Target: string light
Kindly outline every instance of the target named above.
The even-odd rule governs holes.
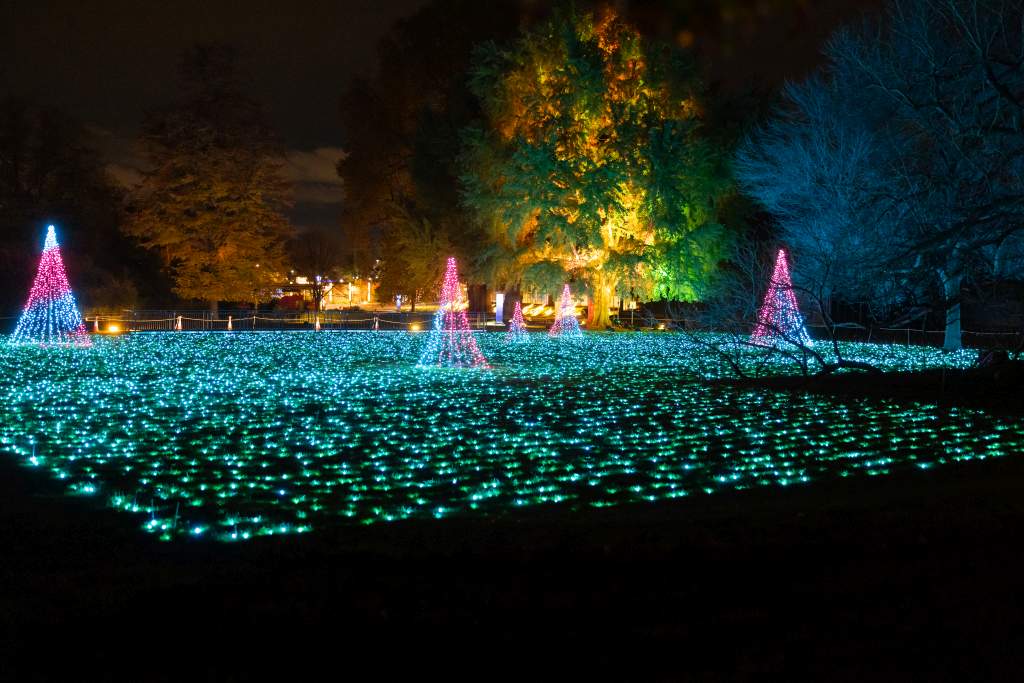
[[[501,334],[480,334],[478,342],[495,367],[494,372],[424,372],[413,365],[428,343],[427,335],[398,332],[236,332],[231,335],[203,332],[186,335],[158,332],[96,338],[92,347],[71,352],[31,345],[0,345],[0,449],[51,475],[74,495],[87,496],[138,517],[139,526],[156,536],[240,541],[261,536],[305,533],[314,528],[471,514],[505,514],[525,506],[560,504],[566,510],[654,501],[754,487],[784,486],[848,476],[876,475],[1024,451],[1024,418],[991,415],[980,409],[747,389],[703,382],[701,378],[730,376],[730,367],[683,334],[590,333],[571,345],[537,334],[524,346],[508,345]],[[971,366],[973,355],[927,348],[842,343],[842,354],[892,371]],[[741,366],[749,370],[762,362],[765,350],[742,346]],[[793,373],[795,365],[780,358],[771,372]]]
[[[525,343],[530,339],[526,329],[521,307],[521,302],[517,300],[515,303],[514,312],[506,333],[506,341],[510,343]]]
[[[582,335],[578,321],[575,316],[575,306],[572,301],[570,288],[569,284],[565,284],[562,293],[560,303],[556,311],[556,315],[555,320],[548,334],[553,337],[579,337]]]
[[[65,345],[86,346],[91,343],[68,281],[56,237],[54,225],[49,225],[47,231],[43,251],[27,302],[11,339],[12,343],[32,343],[46,345]]]
[[[778,252],[770,284],[759,313],[759,319],[751,338],[752,343],[771,347],[781,341],[788,341],[811,345],[812,342],[806,330],[793,289],[786,253],[781,248]]]
[[[419,366],[469,367],[484,368],[489,367],[486,359],[480,351],[471,329],[463,305],[455,257],[450,257],[447,262],[447,267],[442,286],[438,310],[434,316],[433,326],[427,346],[420,358]]]

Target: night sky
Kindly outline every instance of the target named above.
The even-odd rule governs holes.
[[[0,0],[0,29],[12,34],[1,41],[0,93],[12,93],[38,105],[58,107],[89,127],[96,135],[95,145],[105,154],[115,177],[130,184],[139,158],[131,143],[146,110],[167,103],[176,97],[177,65],[184,50],[196,42],[225,42],[239,49],[244,72],[250,77],[249,92],[265,106],[271,120],[289,149],[290,175],[297,183],[293,220],[300,225],[336,224],[343,193],[334,167],[344,142],[338,114],[338,99],[351,77],[374,72],[377,42],[398,19],[414,13],[426,0],[349,0],[293,4],[269,0],[180,0],[165,2],[129,0],[90,0],[86,2],[58,2],[43,0]]]

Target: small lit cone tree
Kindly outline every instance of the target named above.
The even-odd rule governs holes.
[[[463,307],[455,257],[450,257],[447,262],[447,267],[442,286],[439,307],[435,314],[433,327],[426,347],[419,361],[419,366],[469,367],[482,368],[490,367],[479,349],[470,327],[466,313]]]
[[[572,301],[569,284],[564,284],[563,291],[559,305],[556,310],[556,318],[548,334],[553,337],[563,336],[568,337],[578,337],[582,334],[580,328],[579,323],[575,315],[575,306]]]
[[[525,323],[522,312],[520,301],[516,301],[513,316],[508,326],[508,330],[506,334],[506,342],[511,343],[524,343],[528,341],[528,333],[525,327]]]
[[[54,226],[50,225],[47,231],[43,252],[27,302],[11,339],[12,343],[33,343],[45,345],[89,345],[90,341],[67,278],[59,247],[56,239]]]
[[[778,252],[769,287],[759,313],[758,321],[751,338],[751,342],[760,346],[773,346],[780,341],[796,344],[811,345],[812,342],[806,330],[793,289],[786,253],[781,248]]]

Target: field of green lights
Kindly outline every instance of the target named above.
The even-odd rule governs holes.
[[[557,504],[566,516],[579,509],[663,500],[759,486],[783,486],[851,475],[868,475],[1016,452],[1024,445],[1024,420],[989,417],[983,410],[745,390],[705,384],[702,379],[727,374],[728,368],[711,353],[679,334],[589,334],[576,341],[532,334],[529,345],[506,345],[502,333],[476,335],[492,370],[423,369],[415,366],[428,334],[355,332],[157,333],[98,339],[90,349],[0,346],[0,447],[8,454],[63,481],[70,492],[136,515],[142,528],[164,539],[192,535],[227,540],[312,531],[326,526],[457,515],[500,515],[524,506]],[[894,370],[968,365],[972,357],[918,347],[848,345],[848,354]]]

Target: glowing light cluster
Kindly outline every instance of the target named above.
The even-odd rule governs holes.
[[[56,236],[54,225],[49,225],[47,231],[42,256],[25,306],[11,339],[12,343],[32,343],[46,345],[69,345],[84,346],[89,344],[90,340],[67,278]]]
[[[455,257],[449,257],[442,286],[438,309],[434,317],[433,326],[427,346],[418,363],[422,366],[467,367],[485,368],[489,367],[486,359],[480,351],[463,307]]]
[[[806,330],[793,289],[786,253],[781,248],[778,252],[770,284],[759,313],[759,319],[751,338],[752,343],[768,346],[783,341],[791,343],[795,342],[810,345],[812,342]]]
[[[521,302],[517,300],[514,308],[514,312],[506,333],[506,341],[510,343],[526,343],[529,339],[529,335],[526,329],[521,306]]]
[[[761,486],[782,486],[851,475],[871,475],[1024,451],[1024,419],[934,405],[743,390],[700,381],[728,367],[683,335],[591,333],[568,345],[540,334],[527,345],[505,344],[503,334],[481,334],[479,342],[495,367],[494,372],[423,373],[414,364],[428,342],[427,335],[398,332],[235,332],[231,334],[140,333],[99,338],[88,350],[2,345],[0,356],[0,447],[58,479],[75,495],[90,496],[138,516],[140,527],[158,536],[242,540],[259,536],[302,533],[325,526],[471,514],[506,514],[524,506],[558,504],[573,509],[655,501]],[[844,353],[894,370],[970,364],[973,356],[917,347],[844,345]]]
[[[582,335],[579,323],[575,316],[575,307],[572,301],[569,284],[565,284],[562,293],[560,303],[556,310],[556,315],[555,320],[548,334],[553,337],[579,337]]]

